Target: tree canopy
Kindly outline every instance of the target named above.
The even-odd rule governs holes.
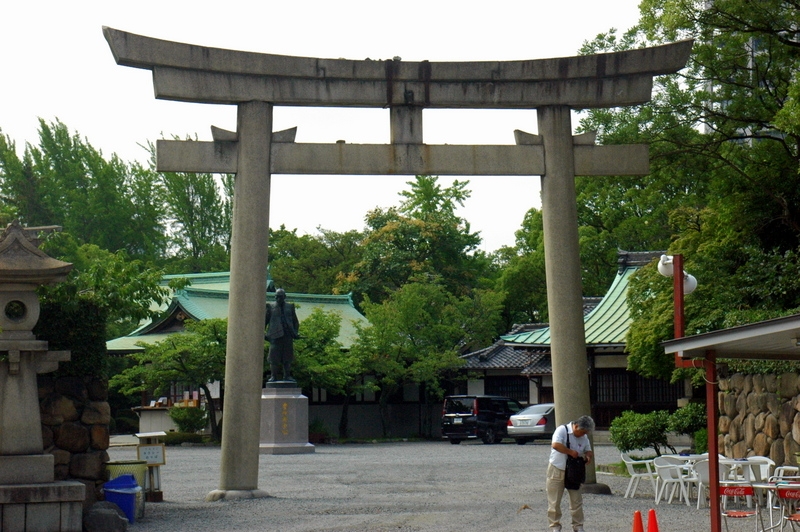
[[[282,224],[278,230],[270,229],[270,247],[269,260],[271,276],[287,291],[300,293],[329,294],[334,292],[340,277],[351,270],[361,257],[361,243],[364,237],[361,232],[353,230],[342,233],[318,228],[319,235],[298,235],[296,229],[288,230]]]
[[[159,391],[167,391],[172,383],[179,383],[198,387],[202,390],[208,404],[215,404],[209,386],[213,382],[220,382],[220,409],[224,401],[224,385],[227,330],[227,320],[217,319],[198,321],[187,320],[184,324],[185,332],[176,333],[161,341],[154,344],[143,344],[144,351],[130,354],[135,364],[110,379],[109,384],[125,395],[135,395],[142,392]],[[218,441],[221,437],[221,423],[217,420],[215,408],[208,408],[208,414],[211,421],[213,435]]]
[[[501,296],[495,292],[476,290],[469,295],[458,297],[448,292],[441,283],[411,282],[402,286],[381,303],[373,303],[367,298],[362,305],[370,325],[359,327],[359,335],[352,349],[364,362],[368,372],[376,378],[380,391],[380,401],[385,434],[389,431],[386,408],[391,397],[401,391],[404,385],[417,385],[424,391],[423,400],[442,399],[441,381],[445,374],[461,365],[458,355],[467,347],[486,345],[492,340],[500,319]]]
[[[91,244],[113,252],[124,250],[132,257],[145,260],[160,256],[166,252],[167,244],[160,199],[160,188],[156,174],[138,163],[126,164],[115,155],[107,159],[85,139],[72,132],[60,121],[49,123],[39,120],[39,146],[26,145],[21,158],[17,152],[15,143],[7,136],[0,135],[0,197],[6,209],[27,226],[58,225],[82,243]]]
[[[756,3],[743,0],[646,0],[640,4],[640,25],[620,37],[612,31],[585,45],[585,53],[654,45],[685,38],[695,39],[689,64],[679,75],[657,78],[652,102],[628,109],[591,110],[581,122],[583,130],[595,129],[603,143],[647,141],[651,147],[651,175],[625,180],[622,187],[597,179],[579,184],[582,216],[610,220],[602,206],[615,205],[610,214],[624,220],[613,227],[621,246],[636,250],[638,234],[649,247],[684,254],[686,269],[699,279],[698,290],[686,298],[687,334],[704,332],[794,312],[800,307],[800,289],[793,278],[799,249],[800,139],[796,125],[800,45],[796,31],[800,9],[796,4],[772,0]],[[672,296],[668,279],[660,279],[651,265],[632,278],[629,297],[633,320],[628,339],[629,367],[648,376],[668,377],[674,369],[658,344],[671,336]],[[594,203],[586,198],[605,198]]]
[[[439,282],[451,293],[463,296],[479,284],[481,278],[489,273],[491,260],[477,249],[480,239],[479,235],[470,231],[469,223],[454,212],[469,196],[466,182],[455,181],[450,187],[441,188],[436,177],[419,175],[407,183],[411,190],[401,191],[404,198],[399,207],[377,208],[366,215],[367,230],[362,245],[361,258],[350,271],[341,276],[337,288],[338,292],[353,292],[357,299],[364,295],[374,302],[380,302],[410,281]]]

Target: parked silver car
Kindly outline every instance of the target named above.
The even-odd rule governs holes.
[[[555,420],[555,412],[553,403],[543,403],[529,406],[508,418],[507,429],[508,437],[514,438],[519,445],[523,445],[528,442],[537,439],[551,439],[556,427]]]

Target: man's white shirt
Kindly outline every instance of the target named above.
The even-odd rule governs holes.
[[[552,439],[552,443],[560,443],[567,447],[567,430],[569,434],[569,448],[577,450],[580,456],[584,456],[586,452],[591,450],[588,434],[580,437],[575,436],[573,431],[572,422],[558,426],[554,432]],[[567,455],[551,448],[549,462],[559,469],[566,470],[566,465]]]

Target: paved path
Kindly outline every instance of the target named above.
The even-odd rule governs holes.
[[[520,446],[510,442],[492,446],[469,442],[457,446],[444,442],[318,445],[315,454],[298,455],[260,455],[259,488],[268,492],[271,498],[244,501],[204,503],[205,494],[218,487],[220,450],[212,447],[167,447],[167,464],[162,467],[162,486],[165,502],[147,504],[144,518],[130,527],[131,531],[173,532],[178,531],[279,531],[283,532],[318,531],[547,531],[544,477],[550,446],[544,442]],[[709,511],[678,504],[654,506],[651,487],[644,485],[636,499],[622,499],[629,478],[598,473],[598,480],[610,486],[614,495],[584,495],[587,532],[610,532],[631,531],[634,511],[642,511],[646,530],[648,510],[655,507],[661,531],[700,532],[709,530]],[[621,461],[614,446],[599,444],[596,448],[597,463],[608,464]],[[114,447],[108,451],[112,460],[135,459],[135,447]],[[732,524],[731,531],[753,530],[753,522]],[[519,511],[524,504],[532,509]]]

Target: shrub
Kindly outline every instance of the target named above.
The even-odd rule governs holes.
[[[202,435],[194,433],[174,432],[168,432],[162,439],[166,446],[175,446],[180,445],[183,443],[204,443],[204,438]]]
[[[708,432],[707,428],[703,428],[698,430],[693,434],[694,450],[695,453],[700,454],[704,453],[708,451]]]
[[[325,436],[329,436],[329,432],[325,426],[324,422],[316,417],[309,425],[309,433],[313,433],[324,434]]]
[[[669,412],[663,410],[642,414],[631,411],[626,411],[612,421],[610,428],[610,439],[621,452],[628,452],[634,450],[640,450],[652,447],[657,455],[661,455],[661,448],[669,448],[674,454],[675,450],[667,441],[667,434],[670,416]]]
[[[194,433],[205,429],[208,423],[206,410],[195,407],[174,407],[169,410],[168,415],[177,426],[180,432],[189,433]]]
[[[705,428],[707,424],[706,409],[704,403],[692,402],[674,412],[670,417],[668,430],[680,434],[684,434],[692,436],[701,429]]]
[[[113,426],[110,430],[111,430],[113,434],[133,434],[139,432],[139,419],[135,416],[129,416],[119,415],[115,418],[112,418]]]

